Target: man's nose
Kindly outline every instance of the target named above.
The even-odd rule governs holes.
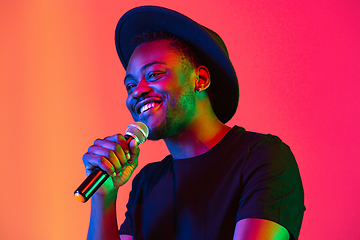
[[[152,89],[148,84],[146,80],[147,79],[142,79],[136,87],[132,93],[132,97],[136,99],[144,96],[148,94]]]

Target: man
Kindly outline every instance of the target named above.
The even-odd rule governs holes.
[[[172,10],[151,6],[132,9],[121,18],[117,26],[115,38],[118,53],[126,72],[124,81],[128,94],[126,104],[135,121],[141,121],[149,127],[149,139],[153,140],[164,139],[171,154],[159,162],[146,165],[135,178],[127,207],[126,219],[118,231],[116,216],[116,198],[118,188],[127,182],[138,163],[139,148],[133,140],[128,146],[123,136],[118,134],[104,139],[98,139],[84,156],[83,160],[88,174],[96,167],[102,168],[111,176],[92,198],[91,209],[91,216],[88,239],[212,239],[297,239],[300,229],[304,210],[302,185],[296,162],[289,148],[275,136],[248,132],[237,126],[232,128],[224,124],[235,114],[239,96],[237,79],[224,44],[217,34],[186,17]]]

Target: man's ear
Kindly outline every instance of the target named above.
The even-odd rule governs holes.
[[[198,66],[195,70],[196,76],[197,76],[197,80],[195,84],[195,90],[199,92],[200,92],[207,89],[210,86],[211,82],[210,75],[209,71],[205,66],[201,65],[202,66]]]

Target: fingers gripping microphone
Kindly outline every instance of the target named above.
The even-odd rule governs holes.
[[[75,198],[81,202],[86,202],[99,188],[107,179],[109,176],[105,171],[99,168],[95,168],[92,172],[84,181],[74,192]],[[129,144],[132,139],[135,139],[138,145],[142,144],[147,139],[149,131],[147,127],[144,123],[140,122],[136,122],[129,125],[126,130],[124,136]]]

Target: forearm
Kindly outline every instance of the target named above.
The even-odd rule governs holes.
[[[104,197],[100,195],[94,195],[91,200],[91,212],[89,228],[87,240],[119,240],[120,238],[118,233],[118,229],[116,211],[116,199],[117,191],[113,191],[115,192],[109,194]]]
[[[282,226],[272,221],[263,219],[253,218],[246,218],[248,219],[243,219],[237,222],[236,226],[233,240],[259,240],[257,239],[266,240],[289,240],[290,238],[289,232]]]

